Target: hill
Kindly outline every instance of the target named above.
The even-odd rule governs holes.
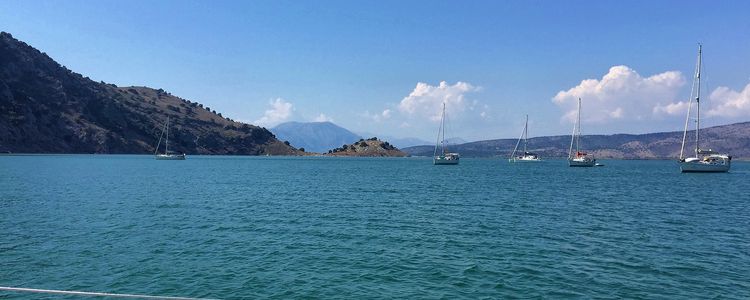
[[[387,142],[381,141],[374,137],[366,140],[361,139],[357,142],[327,151],[329,152],[325,155],[336,156],[346,156],[369,157],[403,157],[408,155],[404,152],[391,145]]]
[[[580,138],[585,149],[600,158],[631,159],[665,159],[678,157],[683,135],[682,131],[633,135],[629,134],[599,135],[588,135]],[[750,122],[745,122],[701,129],[701,145],[707,145],[720,152],[729,154],[736,158],[750,159]],[[518,139],[496,139],[467,143],[453,146],[451,150],[460,152],[462,156],[473,157],[509,156]],[[543,157],[567,157],[570,144],[570,135],[559,136],[539,137],[529,139],[530,150],[539,154]],[[434,146],[416,146],[403,149],[406,153],[415,156],[432,156]]]
[[[429,144],[430,142],[417,138],[410,137],[402,138],[383,136],[382,138],[389,141],[390,142],[395,146],[399,148],[402,148],[414,146]]]
[[[384,140],[389,141],[391,145],[401,149],[408,147],[424,145],[430,144],[430,142],[419,138],[410,137],[406,137],[402,138],[388,135],[380,134],[369,132],[357,132],[361,136],[376,136]]]
[[[323,153],[330,149],[359,140],[361,137],[344,128],[330,122],[310,122],[306,123],[300,122],[287,122],[278,125],[270,130],[275,134],[278,139],[289,142],[292,146],[305,149],[305,151]]]
[[[275,138],[273,134],[264,128],[236,122],[200,104],[174,96],[164,90],[144,87],[120,87],[102,82],[95,82],[60,65],[44,53],[14,38],[9,33],[1,32],[0,37],[0,152],[31,153],[121,153],[144,154],[153,153],[161,128],[170,115],[170,149],[179,152],[194,154],[206,154],[291,155],[301,153]]]

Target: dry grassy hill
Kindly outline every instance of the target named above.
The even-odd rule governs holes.
[[[374,137],[369,139],[360,139],[360,141],[334,149],[328,151],[327,155],[334,156],[346,156],[369,157],[403,157],[408,155],[391,145],[387,142],[381,141]]]
[[[275,138],[273,134],[264,128],[234,121],[200,104],[174,96],[162,90],[143,87],[120,87],[102,82],[95,82],[62,66],[45,54],[22,42],[15,39],[8,33],[2,32],[0,36],[0,152],[27,153],[121,153],[144,154],[153,153],[164,122],[170,116],[170,150],[192,154],[296,155],[301,152]]]

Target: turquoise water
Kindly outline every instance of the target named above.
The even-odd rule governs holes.
[[[688,299],[723,298],[750,299],[750,163],[736,162],[729,174],[682,174],[674,161],[606,161],[603,168],[568,168],[564,161],[550,161],[538,164],[508,164],[505,160],[463,159],[459,166],[433,166],[429,159],[302,158],[190,156],[187,161],[156,161],[150,156],[0,156],[0,286],[230,299],[251,298],[492,298],[525,297],[683,298]],[[47,295],[0,292],[0,298],[37,299]]]

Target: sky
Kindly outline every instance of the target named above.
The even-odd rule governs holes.
[[[448,136],[471,140],[519,137],[525,116],[529,114],[529,136],[566,135],[572,131],[578,97],[582,99],[582,129],[584,134],[641,133],[683,130],[699,42],[703,45],[701,124],[706,127],[750,120],[750,1],[264,1],[28,1],[0,0],[0,29],[44,52],[70,69],[94,80],[125,86],[159,87],[177,96],[202,103],[230,118],[270,128],[284,121],[330,121],[355,132],[434,141],[438,131],[442,102],[447,104]]]

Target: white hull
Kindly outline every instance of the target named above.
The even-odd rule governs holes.
[[[587,158],[583,159],[579,158],[575,158],[573,159],[569,159],[569,166],[572,167],[593,167],[597,164],[595,159],[589,159]]]
[[[157,154],[155,157],[156,160],[185,160],[186,158],[187,157],[183,154],[179,155],[168,154],[170,155],[164,154]]]
[[[508,160],[511,162],[517,162],[521,163],[526,162],[541,162],[542,160],[538,158],[531,158],[521,157],[519,158],[515,158]]]
[[[681,172],[686,173],[692,172],[701,173],[724,172],[728,172],[731,166],[731,160],[727,160],[720,162],[708,162],[697,160],[693,161],[685,161],[679,162],[680,166]]]

